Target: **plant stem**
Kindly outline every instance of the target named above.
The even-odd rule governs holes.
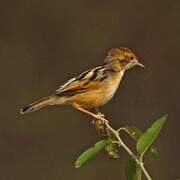
[[[139,165],[136,163],[136,170],[137,176],[137,180],[141,180],[142,178],[142,171]]]
[[[118,131],[114,130],[106,121],[105,123],[106,127],[114,134],[117,139],[119,143],[126,151],[137,164],[141,169],[147,179],[148,180],[152,180],[152,179],[145,168],[143,162],[142,163],[142,158],[140,158],[140,161],[136,156],[135,154],[134,156],[134,154],[122,140],[120,136],[119,135]]]
[[[126,151],[137,164],[141,169],[147,179],[148,180],[152,180],[152,179],[145,168],[143,162],[142,163],[142,158],[140,158],[140,161],[136,156],[135,154],[134,156],[134,154],[122,140],[120,136],[119,137],[119,132],[115,130],[110,126],[108,122],[109,122],[108,120],[104,118],[105,117],[101,115],[103,114],[97,114],[91,113],[91,112],[84,109],[78,106],[76,106],[77,109],[89,115],[98,120],[102,121],[106,127],[108,129],[114,134],[117,139],[119,143]]]

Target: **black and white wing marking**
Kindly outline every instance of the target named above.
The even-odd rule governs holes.
[[[56,95],[72,95],[78,93],[84,92],[90,89],[97,88],[101,85],[100,84],[95,82],[99,81],[100,82],[107,78],[108,72],[107,74],[107,70],[102,66],[100,66],[86,71],[81,74],[78,76],[73,78],[68,81],[58,89],[56,91]]]
[[[92,69],[90,69],[80,74],[79,76],[75,77],[74,77],[70,79],[56,90],[56,93],[60,92],[70,86],[72,83],[77,82],[85,78],[86,76]]]
[[[69,79],[67,82],[60,86],[61,87],[57,89],[56,92],[58,93],[59,92],[70,85],[72,82],[76,81],[76,77],[72,77],[74,78]]]

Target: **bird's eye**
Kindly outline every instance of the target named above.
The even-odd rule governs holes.
[[[132,56],[131,55],[130,60],[133,60],[135,58]]]

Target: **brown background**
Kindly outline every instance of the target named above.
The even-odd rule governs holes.
[[[180,135],[179,126],[179,109],[180,75],[179,71],[180,59],[180,25],[179,21],[180,15],[180,0],[162,0],[156,1],[134,0],[118,0],[112,1],[78,0],[74,1],[60,0],[8,0],[0,2],[0,56],[1,68],[0,72],[1,88],[0,139],[0,180],[65,180],[69,179],[78,180],[96,180],[100,179],[107,180],[123,180],[123,163],[127,155],[122,149],[120,153],[121,158],[116,161],[110,161],[105,153],[101,153],[84,167],[78,170],[73,167],[73,162],[79,153],[98,139],[95,130],[90,124],[89,117],[67,106],[51,107],[22,117],[19,113],[20,106],[30,103],[38,98],[43,97],[49,94],[62,83],[73,76],[78,74],[84,70],[102,63],[108,49],[114,47],[128,47],[137,52],[139,58],[146,65],[147,69],[134,68],[127,73],[114,99],[101,110],[109,117],[114,128],[129,124],[144,128],[148,127],[154,119],[164,114],[169,113],[169,120],[156,142],[162,158],[158,161],[146,158],[148,168],[154,180],[174,180],[180,178],[180,160],[179,156],[180,148],[179,139]]]

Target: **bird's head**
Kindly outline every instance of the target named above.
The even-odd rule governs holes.
[[[139,62],[135,54],[130,50],[126,48],[114,48],[116,49],[111,49],[108,53],[108,55],[105,60],[105,63],[113,65],[113,63],[116,67],[118,70],[118,68],[122,70],[127,70],[137,65],[142,67],[146,67],[144,65]]]

